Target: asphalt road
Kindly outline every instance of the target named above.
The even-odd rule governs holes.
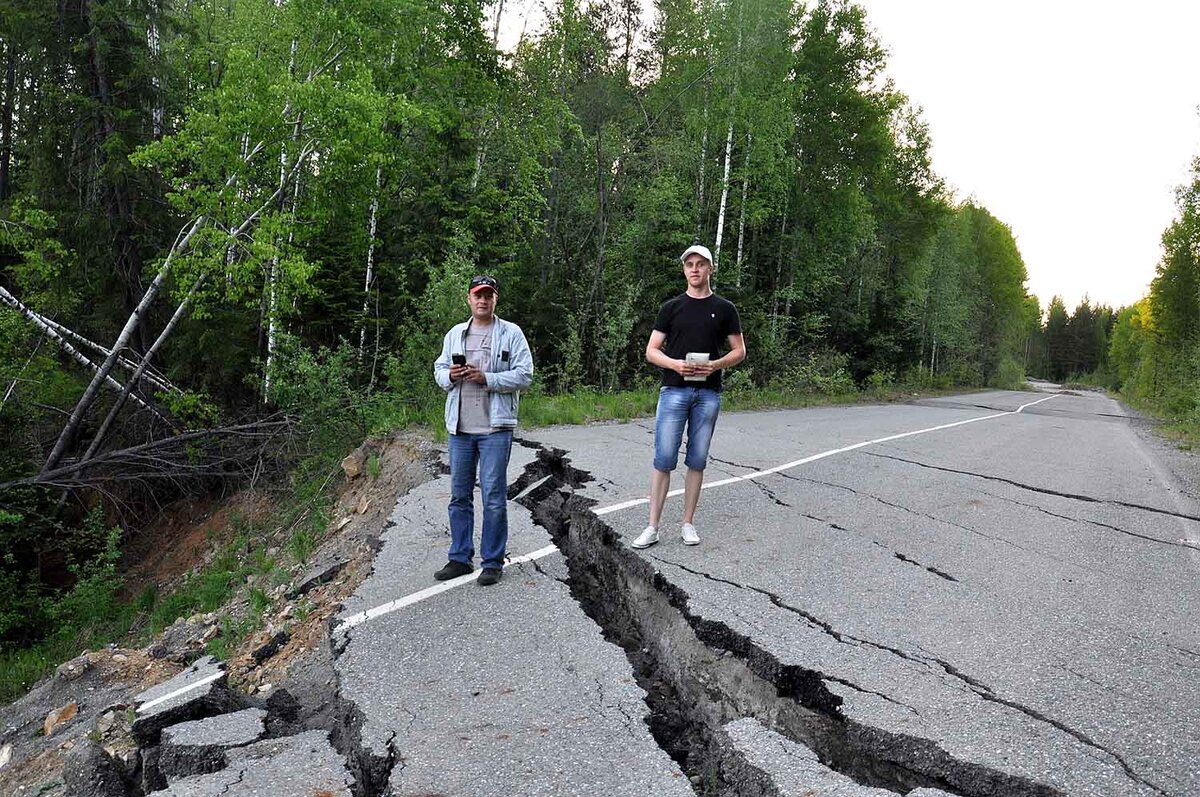
[[[526,507],[510,501],[510,565],[498,586],[485,589],[468,579],[431,595],[432,572],[445,561],[448,476],[400,499],[373,572],[343,613],[335,633],[341,693],[363,712],[362,745],[380,758],[392,755],[390,786],[396,795],[696,794],[716,790],[695,756],[682,765],[650,734],[647,669],[682,672],[683,687],[656,698],[663,707],[693,717],[719,759],[727,794],[740,780],[766,782],[779,794],[907,794],[893,763],[954,794],[1200,795],[1200,510],[1132,429],[1119,404],[1097,394],[990,392],[888,405],[724,414],[719,421],[697,523],[703,542],[692,548],[678,541],[679,499],[666,505],[662,543],[636,554],[622,544],[644,526],[652,421],[523,431],[509,477],[537,498],[536,445],[560,451],[586,478],[574,494],[593,500],[592,515],[620,536],[614,548],[586,566],[576,559],[572,576],[609,567],[621,570],[618,586],[592,588],[568,578],[568,563]],[[576,598],[602,605],[628,598],[635,624],[643,620],[640,656],[609,641]],[[788,696],[781,679],[802,673],[808,697]]]

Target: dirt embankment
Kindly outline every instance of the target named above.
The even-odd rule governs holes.
[[[248,695],[267,700],[284,686],[301,716],[317,717],[330,709],[334,685],[328,650],[328,625],[342,603],[369,574],[382,531],[398,497],[437,474],[440,466],[435,447],[425,436],[398,432],[387,438],[368,441],[346,457],[336,478],[342,481],[323,533],[301,546],[289,542],[305,518],[295,519],[286,527],[271,520],[285,515],[269,492],[248,490],[223,500],[187,500],[168,508],[157,522],[139,532],[126,552],[125,593],[132,598],[150,587],[165,596],[190,576],[204,572],[218,556],[229,556],[232,542],[242,540],[235,555],[256,562],[225,606],[213,612],[181,617],[143,648],[131,649],[114,644],[68,661],[19,700],[0,709],[0,795],[66,795],[61,776],[66,754],[86,738],[99,742],[112,757],[126,761],[139,754],[130,734],[134,696],[172,676],[206,651],[218,646],[226,656],[231,685]]]

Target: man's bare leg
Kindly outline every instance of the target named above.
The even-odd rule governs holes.
[[[704,471],[689,468],[686,473],[685,482],[684,505],[682,523],[692,524],[697,506],[703,481]]]
[[[671,472],[652,469],[652,474],[649,499],[650,511],[649,525],[658,528],[667,494],[669,490],[671,478]]]

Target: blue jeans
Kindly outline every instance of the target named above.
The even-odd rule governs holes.
[[[685,464],[690,470],[705,470],[710,445],[721,403],[720,393],[711,389],[702,387],[679,387],[663,386],[660,391],[656,414],[654,469],[670,473],[676,468],[682,436],[686,424],[688,436]]]
[[[451,477],[451,496],[448,508],[451,542],[448,559],[471,565],[475,552],[473,543],[474,521],[473,494],[477,471],[483,499],[483,518],[481,542],[482,567],[499,569],[503,567],[508,535],[507,520],[507,468],[510,456],[513,434],[511,429],[484,434],[461,433],[449,435],[449,446]]]

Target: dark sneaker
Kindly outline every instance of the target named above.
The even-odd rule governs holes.
[[[469,564],[450,559],[444,567],[434,573],[434,578],[439,581],[445,581],[465,575],[473,571],[473,567]]]
[[[480,586],[489,586],[497,583],[501,580],[502,571],[497,568],[484,568],[477,580]]]

